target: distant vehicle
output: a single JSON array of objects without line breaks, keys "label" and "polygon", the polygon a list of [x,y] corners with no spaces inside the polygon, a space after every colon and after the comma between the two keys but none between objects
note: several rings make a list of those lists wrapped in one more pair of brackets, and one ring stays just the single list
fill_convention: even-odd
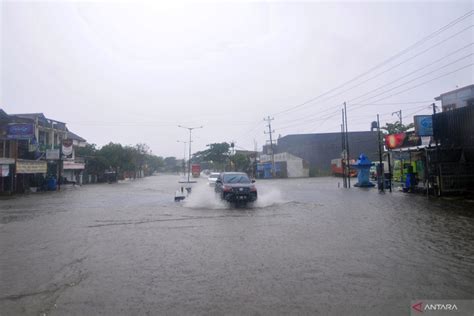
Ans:
[{"label": "distant vehicle", "polygon": [[201,168],[200,164],[193,164],[191,165],[192,177],[195,178],[196,178],[200,177],[201,169]]},{"label": "distant vehicle", "polygon": [[[334,176],[343,176],[342,160],[341,158],[331,159],[331,170]],[[356,177],[357,175],[357,170],[350,168],[350,172],[349,176],[352,177]],[[355,164],[355,160],[350,160],[350,164]]]},{"label": "distant vehicle", "polygon": [[251,180],[246,173],[238,172],[224,172],[219,175],[216,181],[215,187],[215,191],[220,197],[223,200],[234,203],[242,203],[253,202],[257,200],[257,190],[254,184],[255,180]]},{"label": "distant vehicle", "polygon": [[218,178],[220,174],[221,173],[217,173],[213,172],[209,174],[208,181],[209,186],[215,186],[216,182],[216,181]]}]

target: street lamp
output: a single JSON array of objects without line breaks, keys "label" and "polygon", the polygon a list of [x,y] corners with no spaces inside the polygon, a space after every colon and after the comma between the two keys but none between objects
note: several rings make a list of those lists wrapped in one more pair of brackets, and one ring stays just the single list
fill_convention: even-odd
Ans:
[{"label": "street lamp", "polygon": [[182,143],[184,144],[183,157],[183,172],[184,176],[186,172],[185,170],[186,170],[185,166],[186,162],[186,144],[189,142],[185,141],[177,140],[178,143]]},{"label": "street lamp", "polygon": [[179,125],[177,126],[181,128],[188,129],[189,131],[189,155],[188,172],[188,184],[190,181],[191,163],[191,152],[192,134],[192,130],[197,129],[203,128],[203,126],[193,127],[187,127]]}]

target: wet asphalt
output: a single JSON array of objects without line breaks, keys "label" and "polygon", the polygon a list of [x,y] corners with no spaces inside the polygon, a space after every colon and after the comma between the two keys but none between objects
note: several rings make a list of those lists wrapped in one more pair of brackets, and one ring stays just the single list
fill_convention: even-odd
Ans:
[{"label": "wet asphalt", "polygon": [[161,175],[138,180],[67,188],[60,192],[39,193],[0,200],[0,315],[221,315],[271,315],[280,314],[347,315],[404,315],[410,313],[410,301],[418,299],[474,299],[474,202],[455,199],[437,199],[397,192],[381,194],[375,189],[338,189],[339,178],[319,178],[258,181],[259,199],[251,208],[236,208],[220,203],[202,178],[187,201],[175,203],[173,199],[179,176]]}]

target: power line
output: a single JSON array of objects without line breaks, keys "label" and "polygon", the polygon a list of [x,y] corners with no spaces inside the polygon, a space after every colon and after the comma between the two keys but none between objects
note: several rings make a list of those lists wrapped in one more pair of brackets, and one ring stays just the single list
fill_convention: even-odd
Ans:
[{"label": "power line", "polygon": [[[437,68],[429,72],[414,78],[399,85],[389,89],[385,91],[370,97],[362,101],[362,102],[366,102],[366,101],[378,96],[382,95],[395,89],[412,82],[419,79],[427,76],[437,71],[452,65],[460,61],[470,57],[474,55],[474,53],[473,53],[466,55],[452,62]],[[408,77],[412,74],[416,72],[425,68],[427,68],[424,66],[406,75],[400,77],[390,82],[368,92],[364,94],[358,96],[349,100],[349,102],[351,102],[378,90],[382,88],[390,85],[404,78]]]},{"label": "power line", "polygon": [[[418,87],[425,84],[441,78],[457,72],[474,65],[474,63],[471,63],[452,71],[439,76],[423,82],[414,86],[410,87],[406,89],[390,95],[379,99],[372,102],[376,102],[392,97],[400,94]],[[352,109],[358,109],[364,106],[359,106]]]},{"label": "power line", "polygon": [[[474,63],[471,63],[457,69],[441,75],[413,86],[407,88],[398,92],[374,101],[374,103],[381,101],[400,94],[410,90],[412,90],[416,88],[425,84],[441,78],[457,72],[472,66]],[[336,109],[338,110],[332,112],[325,116],[319,119],[313,120],[311,120],[311,122],[322,121],[320,120],[324,121],[317,126],[320,127],[329,119],[340,113],[339,109]],[[366,106],[367,105],[359,105],[361,106],[356,106],[349,110],[354,110],[362,108]],[[291,127],[295,126],[293,125],[289,126],[285,126],[279,128],[282,130]],[[301,126],[301,123],[297,124]]]},{"label": "power line", "polygon": [[[439,34],[457,24],[472,15],[474,13],[473,9],[465,14],[442,27],[436,31],[423,38],[400,52],[378,64],[377,65],[345,82],[340,85],[304,102],[280,111],[273,114],[276,116],[280,114],[285,113],[310,103],[352,82],[383,66],[414,48],[422,44],[433,37]],[[459,35],[456,33],[454,36]],[[466,30],[460,31],[462,32]]]},{"label": "power line", "polygon": [[[376,78],[380,75],[385,73],[410,60],[415,57],[416,57],[422,54],[420,53],[388,69],[387,70],[369,78],[361,83],[343,91],[328,97],[318,103],[321,104],[333,98],[351,90],[371,80]],[[457,53],[460,51],[465,49],[473,45],[474,43],[471,43],[461,48],[451,52],[428,65],[425,66],[417,70],[405,75],[405,76],[409,76],[409,75],[428,67],[433,64]],[[451,36],[447,39],[445,39],[430,47],[422,52],[423,53],[432,48],[440,44],[440,43],[444,43],[448,40],[470,28],[474,27],[474,25],[472,25],[466,28],[459,32]],[[381,88],[380,87],[365,93],[369,94]],[[392,82],[402,79],[400,78]],[[351,101],[355,99],[349,100]]]},{"label": "power line", "polygon": [[[416,77],[397,86],[393,87],[373,96],[367,98],[361,101],[360,100],[361,104],[365,104],[362,102],[366,102],[376,97],[387,93],[396,89],[419,79],[427,76],[437,71],[447,67],[474,55],[474,53],[470,54],[462,57],[452,62],[437,68],[433,70],[420,76]],[[382,88],[390,85],[404,78],[409,76],[414,73],[427,67],[427,65],[418,69],[396,79],[388,83],[371,90],[370,91],[349,100],[348,102],[351,102],[371,93],[381,89]],[[308,121],[308,119],[317,115],[320,115],[329,110],[328,109],[312,115],[306,115],[304,121]],[[299,119],[294,119],[289,122],[299,121],[302,118],[297,118]]]},{"label": "power line", "polygon": [[[447,67],[462,60],[474,55],[474,53],[470,54],[462,57],[450,63],[443,66],[437,68],[432,71],[408,81],[396,87],[391,88],[381,93],[371,97],[369,97],[361,101],[360,100],[361,104],[377,96],[382,95],[399,87],[409,83],[433,73],[439,70]],[[416,70],[402,76],[388,83],[371,90],[363,94],[349,100],[348,102],[354,101],[362,97],[372,93],[392,84],[421,70],[428,67],[435,63],[433,62],[420,68]],[[305,117],[293,119],[286,122],[291,122],[296,121],[302,119],[308,118],[308,115],[303,116]],[[318,112],[317,115],[321,114],[328,111],[328,107],[327,109]],[[448,57],[450,55],[447,55],[439,59],[435,62],[437,62],[443,59]],[[425,102],[431,102],[430,100]],[[473,45],[474,43],[469,44]],[[315,114],[311,115],[314,116]]]},{"label": "power line", "polygon": [[[436,46],[447,41],[445,39],[430,47],[419,54],[413,56],[394,66],[389,68],[384,71],[377,74],[363,81],[358,84],[335,95],[329,97],[327,98],[332,98],[336,96],[340,95],[362,85],[363,84],[380,76],[409,61]],[[415,73],[424,69],[457,53],[473,45],[474,43],[471,43],[461,48],[451,52],[444,56],[406,75],[407,76],[411,74]],[[472,24],[471,26],[454,35],[457,35],[466,30],[474,27]],[[449,37],[453,38],[454,36]]]}]

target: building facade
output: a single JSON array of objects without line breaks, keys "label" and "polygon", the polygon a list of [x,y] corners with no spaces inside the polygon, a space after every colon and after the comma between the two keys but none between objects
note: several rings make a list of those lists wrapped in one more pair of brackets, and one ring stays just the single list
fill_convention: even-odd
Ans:
[{"label": "building facade", "polygon": [[[278,153],[274,155],[275,165],[280,165],[281,167],[276,170],[276,173],[280,172],[282,177],[293,178],[309,177],[309,164],[305,160],[301,158],[286,152],[282,153]],[[271,155],[260,155],[260,164],[270,163],[270,169],[272,159]],[[264,168],[261,169],[264,170]]]},{"label": "building facade", "polygon": [[443,112],[464,107],[471,105],[474,105],[474,84],[443,93],[439,96],[434,99],[437,101],[441,101],[442,109]]},{"label": "building facade", "polygon": [[[331,160],[337,158],[341,158],[342,148],[342,137],[341,133],[321,133],[319,134],[305,134],[287,135],[278,139],[278,143],[273,146],[276,154],[281,153],[288,153],[300,158],[308,163],[312,175],[331,175]],[[363,152],[370,160],[376,160],[378,156],[378,136],[376,131],[361,131],[357,132],[348,132],[350,158],[355,159]],[[269,145],[264,146],[264,154],[268,154]]]},{"label": "building facade", "polygon": [[[63,158],[68,161],[75,159],[73,146],[74,140],[68,140],[68,134],[74,134],[69,132],[65,123],[46,118],[43,113],[15,114],[8,114],[0,109],[0,163],[2,170],[0,185],[0,193],[4,194],[21,193],[46,189],[48,180],[53,178],[57,181],[63,178]],[[70,148],[63,147],[69,142]]]}]

